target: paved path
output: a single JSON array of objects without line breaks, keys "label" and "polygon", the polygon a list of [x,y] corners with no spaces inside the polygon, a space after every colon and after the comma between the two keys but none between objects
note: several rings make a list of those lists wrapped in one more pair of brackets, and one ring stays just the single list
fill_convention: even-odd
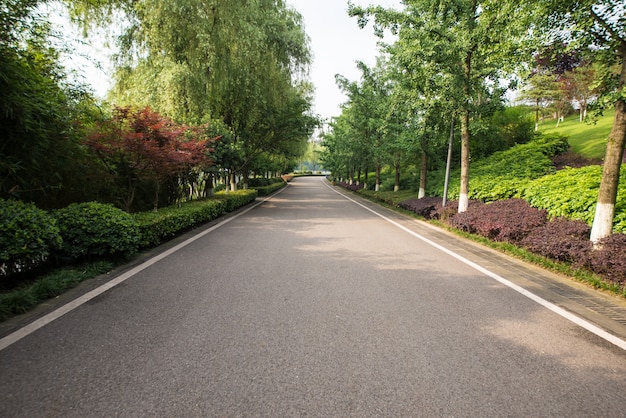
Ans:
[{"label": "paved path", "polygon": [[[322,417],[417,416],[623,417],[626,410],[626,346],[625,304],[545,272],[367,202],[350,200],[319,178],[298,178],[279,194],[221,224],[210,225],[169,244],[109,278],[94,280],[72,294],[72,305],[61,305],[69,296],[59,299],[26,328],[12,329],[13,324],[23,325],[24,318],[3,325],[4,339],[0,340],[0,417],[217,416],[318,416]],[[96,286],[106,282],[118,284],[104,292]]]}]

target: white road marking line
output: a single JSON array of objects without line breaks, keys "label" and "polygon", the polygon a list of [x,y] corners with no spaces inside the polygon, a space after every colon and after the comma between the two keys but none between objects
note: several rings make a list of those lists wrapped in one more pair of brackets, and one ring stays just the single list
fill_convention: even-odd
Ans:
[{"label": "white road marking line", "polygon": [[417,238],[451,256],[480,272],[486,275],[523,295],[568,320],[626,351],[626,341],[612,334],[550,302],[514,283],[446,248],[415,232],[381,214],[353,199],[339,192],[326,184],[326,186],[341,196],[410,234]]},{"label": "white road marking line", "polygon": [[211,232],[239,217],[270,199],[281,192],[286,189],[284,188],[277,192],[263,199],[252,206],[233,216],[222,221],[208,229],[203,231],[166,251],[148,260],[125,273],[111,280],[99,287],[58,308],[35,321],[0,339],[0,351],[11,345],[87,302],[130,278],[140,272]]}]

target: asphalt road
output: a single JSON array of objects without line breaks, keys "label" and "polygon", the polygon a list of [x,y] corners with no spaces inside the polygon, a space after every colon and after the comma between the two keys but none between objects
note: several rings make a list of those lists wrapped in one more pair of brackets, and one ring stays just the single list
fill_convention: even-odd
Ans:
[{"label": "asphalt road", "polygon": [[[0,340],[0,417],[272,417],[295,416],[332,417],[622,417],[626,416],[626,351],[623,347],[626,325],[589,310],[588,320],[601,331],[598,336],[574,321],[585,311],[560,292],[559,279],[443,233],[412,219],[393,214],[368,203],[350,201],[319,178],[298,178],[280,193],[221,224],[205,227],[171,244],[118,273],[108,290],[96,288],[71,304],[38,319],[35,323]],[[617,313],[625,306],[605,301]],[[565,319],[559,305],[576,316]],[[587,294],[585,289],[571,288],[574,295]],[[603,338],[603,330],[615,338],[611,342]]]}]

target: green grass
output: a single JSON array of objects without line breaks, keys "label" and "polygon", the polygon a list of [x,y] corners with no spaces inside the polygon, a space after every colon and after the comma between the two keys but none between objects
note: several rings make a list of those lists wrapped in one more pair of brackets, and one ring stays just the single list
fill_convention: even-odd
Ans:
[{"label": "green grass", "polygon": [[580,122],[578,114],[567,116],[557,129],[555,121],[545,122],[539,126],[539,130],[543,133],[559,133],[568,137],[572,151],[585,157],[593,159],[603,159],[605,154],[607,139],[611,129],[615,112],[614,108],[605,111],[603,116],[597,119],[596,123]]}]

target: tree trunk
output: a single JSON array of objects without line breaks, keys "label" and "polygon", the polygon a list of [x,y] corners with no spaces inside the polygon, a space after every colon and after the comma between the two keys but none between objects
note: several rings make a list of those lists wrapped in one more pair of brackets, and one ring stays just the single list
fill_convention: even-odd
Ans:
[{"label": "tree trunk", "polygon": [[380,182],[381,166],[378,164],[377,163],[375,172],[376,172],[375,186],[375,190],[377,193],[380,189]]},{"label": "tree trunk", "polygon": [[396,192],[400,190],[400,164],[395,164],[395,175],[394,188],[394,192]]},{"label": "tree trunk", "polygon": [[420,172],[420,182],[419,186],[418,199],[423,198],[425,195],[426,186],[427,182],[427,156],[426,152],[422,151],[421,163]]},{"label": "tree trunk", "polygon": [[469,110],[464,110],[461,116],[461,168],[460,191],[458,210],[459,213],[464,212],[467,210],[469,202],[468,194],[469,188],[469,146],[470,141],[469,122]]},{"label": "tree trunk", "polygon": [[368,172],[369,170],[367,166],[366,165],[364,176],[365,176],[364,181],[364,188],[367,189],[368,185]]},{"label": "tree trunk", "polygon": [[235,191],[237,190],[236,177],[234,170],[231,170],[230,177],[230,191]]},{"label": "tree trunk", "polygon": [[[604,162],[602,178],[599,191],[595,214],[590,237],[591,241],[595,243],[611,234],[621,167],[626,140],[626,101],[621,97],[616,103],[614,120],[608,140]],[[626,45],[620,51],[623,58],[618,91],[622,91],[626,85]]]}]

